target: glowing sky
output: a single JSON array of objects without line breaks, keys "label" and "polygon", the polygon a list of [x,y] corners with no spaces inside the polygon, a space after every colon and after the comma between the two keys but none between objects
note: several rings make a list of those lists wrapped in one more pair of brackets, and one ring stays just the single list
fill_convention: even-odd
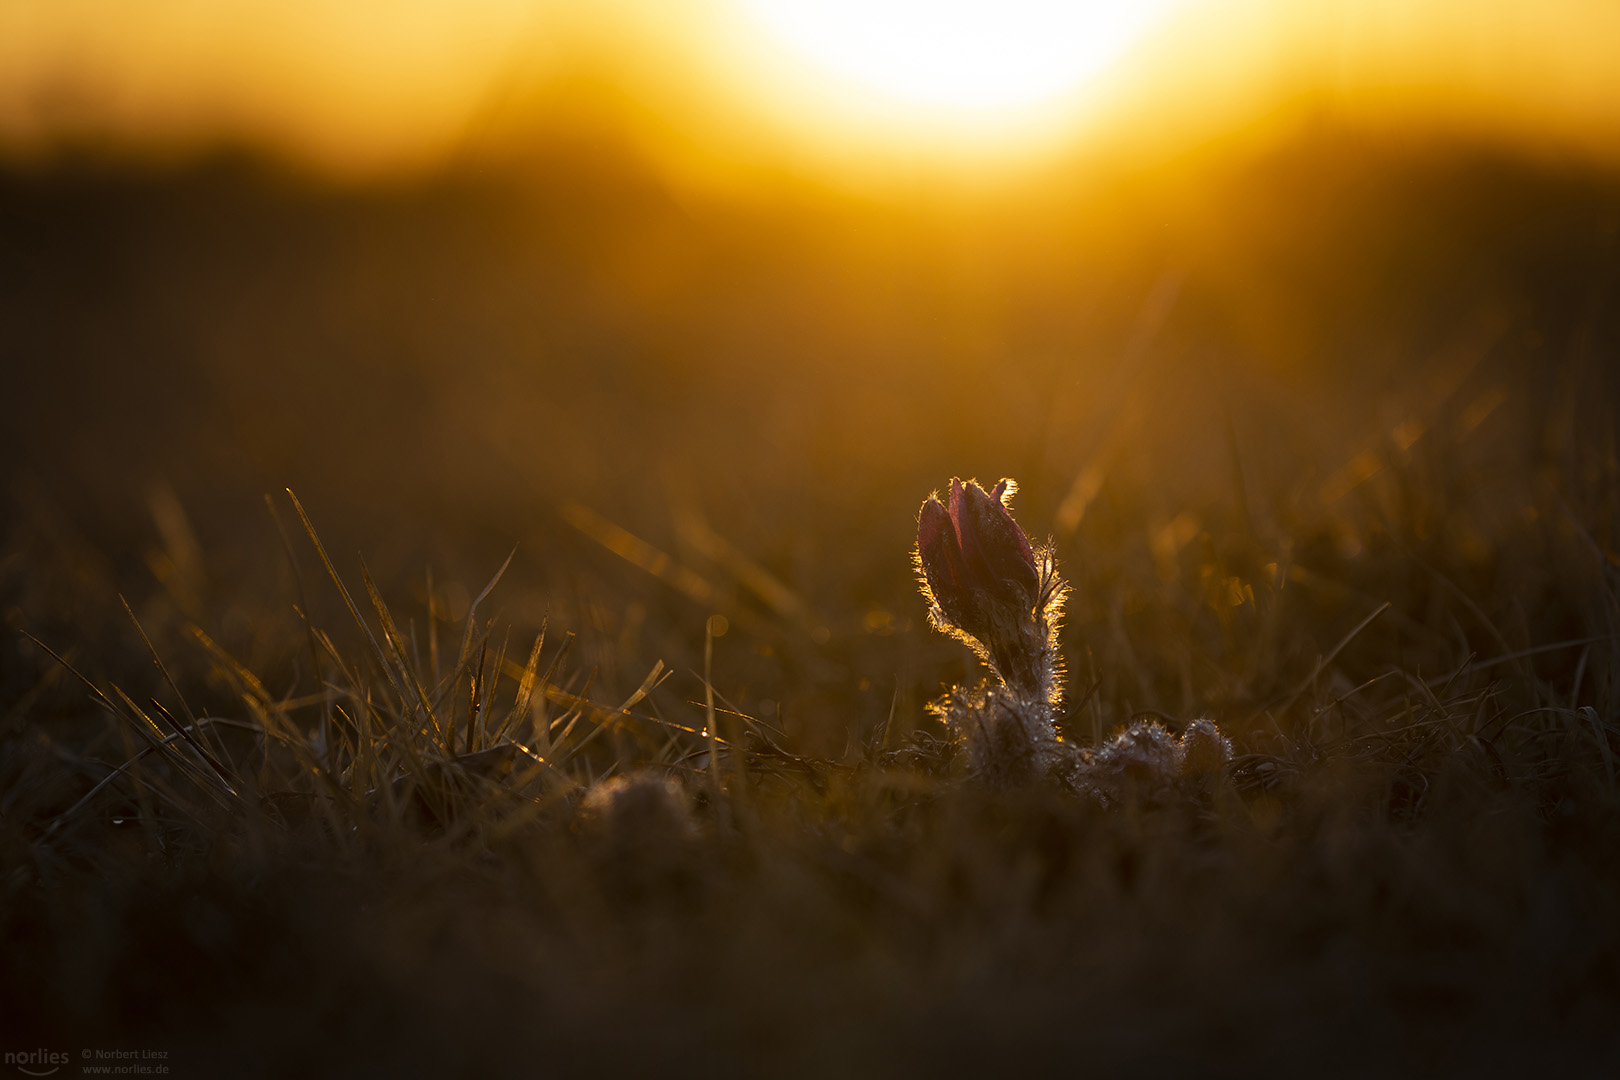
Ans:
[{"label": "glowing sky", "polygon": [[16,156],[77,139],[159,154],[224,139],[261,145],[328,170],[361,172],[414,167],[491,136],[525,138],[586,100],[611,103],[619,120],[686,153],[735,160],[796,153],[847,162],[942,148],[959,160],[1000,158],[1013,140],[1055,143],[1082,137],[1193,139],[1253,123],[1285,103],[1316,98],[1379,119],[1429,116],[1620,155],[1620,4],[1604,0],[1142,0],[467,0],[243,0],[213,4],[174,0],[7,0],[0,4],[0,154]]}]

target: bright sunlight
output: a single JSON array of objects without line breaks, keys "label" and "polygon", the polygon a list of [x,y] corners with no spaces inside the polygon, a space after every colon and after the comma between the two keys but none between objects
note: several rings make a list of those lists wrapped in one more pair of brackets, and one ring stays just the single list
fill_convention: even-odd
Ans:
[{"label": "bright sunlight", "polygon": [[813,64],[845,80],[902,101],[971,111],[994,110],[1035,104],[1072,91],[1121,55],[1173,5],[1177,0],[795,0],[739,0],[742,5],[772,36]]}]

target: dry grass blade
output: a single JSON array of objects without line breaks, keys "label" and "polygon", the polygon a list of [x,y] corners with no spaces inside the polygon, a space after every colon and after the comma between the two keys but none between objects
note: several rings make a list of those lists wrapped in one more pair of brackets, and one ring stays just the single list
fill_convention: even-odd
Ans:
[{"label": "dry grass blade", "polygon": [[187,725],[181,725],[165,713],[165,717],[209,766],[232,794],[236,794],[228,778],[226,769],[220,761],[191,734],[190,728],[196,726],[196,717],[125,598],[120,594],[119,599],[165,681],[176,695],[187,720]]},{"label": "dry grass blade", "polygon": [[[205,769],[183,754],[178,753],[160,727],[120,688],[115,685],[113,690],[130,714],[140,720],[135,726],[148,740],[154,748],[165,752],[169,760],[173,762],[204,790],[227,806],[232,805],[231,800],[241,801],[241,797],[229,781],[211,766]],[[198,751],[195,740],[184,738],[185,744]],[[187,735],[182,727],[175,733],[180,736]]]},{"label": "dry grass blade", "polygon": [[[114,781],[123,776],[135,767],[138,762],[150,754],[159,752],[159,746],[149,746],[138,751],[135,755],[113,770],[66,810],[57,815],[46,828],[40,838],[47,843],[64,823],[74,816]],[[179,737],[171,735],[166,738],[170,740]]]},{"label": "dry grass blade", "polygon": [[567,522],[611,552],[665,582],[699,603],[713,604],[717,591],[709,581],[672,557],[582,504],[570,501],[561,506],[560,513]]},{"label": "dry grass blade", "polygon": [[[27,631],[22,631],[23,635],[44,651],[89,689],[95,702],[115,718],[130,726],[146,741],[151,749],[165,753],[183,772],[200,774],[202,786],[212,792],[214,784],[225,783],[223,777],[199,770],[188,758],[175,752],[167,743],[165,733],[115,685],[113,690],[126,707],[122,707],[54,650]],[[234,797],[237,793],[226,783],[226,788]]]},{"label": "dry grass blade", "polygon": [[458,670],[466,663],[470,655],[477,611],[482,602],[488,598],[503,577],[516,554],[517,549],[515,545],[495,574],[470,604],[465,618],[466,624],[463,640],[457,663]]},{"label": "dry grass blade", "polygon": [[[126,775],[137,766],[138,762],[151,754],[158,753],[174,744],[182,736],[177,732],[164,737],[159,744],[143,748],[128,760],[113,769],[70,807],[54,817],[41,836],[41,841],[49,841],[61,826],[94,800],[97,795],[118,779]],[[197,724],[204,727],[218,726],[254,728],[239,721],[213,717],[198,719]]]},{"label": "dry grass blade", "polygon": [[390,681],[395,684],[395,690],[402,702],[410,700],[404,687],[398,683],[386,653],[379,644],[370,626],[364,619],[329,557],[309,517],[295,493],[289,488],[287,493],[305,529],[323,564],[357,626],[361,629],[374,654]]},{"label": "dry grass blade", "polygon": [[[220,673],[236,684],[246,704],[258,722],[254,730],[285,747],[295,756],[301,768],[312,774],[325,776],[331,772],[329,767],[316,759],[307,741],[297,729],[287,711],[291,703],[275,700],[254,673],[208,636],[200,627],[192,626],[192,636],[214,659]],[[329,737],[330,728],[323,711],[322,724],[323,737]],[[329,694],[324,693],[314,700],[324,705],[330,700]]]},{"label": "dry grass blade", "polygon": [[1595,709],[1590,706],[1582,706],[1577,712],[1590,726],[1601,753],[1609,787],[1612,793],[1616,785],[1616,773],[1613,753],[1610,747],[1608,734]]},{"label": "dry grass blade", "polygon": [[115,715],[120,715],[120,710],[94,682],[80,672],[65,658],[28,631],[24,630],[19,632],[48,655],[72,675],[91,692],[93,699],[104,708]]},{"label": "dry grass blade", "polygon": [[1340,640],[1334,648],[1316,664],[1311,674],[1278,704],[1263,711],[1276,713],[1286,711],[1308,690],[1339,655],[1362,631],[1392,606],[1392,602],[1385,601]]},{"label": "dry grass blade", "polygon": [[392,617],[362,559],[361,570],[362,578],[369,597],[377,613],[398,677],[398,683],[404,685],[410,693],[402,695],[402,703],[410,700],[413,694],[416,703],[423,711],[423,718],[431,724],[442,740],[446,738],[446,733],[415,671],[407,660],[402,640]]},{"label": "dry grass blade", "polygon": [[[318,684],[321,678],[320,655],[314,632],[306,613],[311,611],[308,594],[301,566],[285,525],[270,493],[266,492],[262,498],[274,524],[285,556],[292,573],[298,600],[298,608],[312,665],[311,674]],[[329,716],[323,716],[323,725],[329,722]]]},{"label": "dry grass blade", "polygon": [[680,537],[706,559],[721,567],[780,616],[803,623],[810,618],[808,606],[800,595],[769,570],[751,558],[711,527],[697,506],[696,501],[688,497],[678,497],[676,501],[676,524]]},{"label": "dry grass blade", "polygon": [[1467,673],[1482,671],[1503,664],[1567,649],[1615,641],[1620,635],[1605,634],[1551,643],[1519,650],[1487,659],[1470,663],[1465,669]]},{"label": "dry grass blade", "polygon": [[705,712],[709,754],[708,763],[711,784],[716,793],[720,792],[721,786],[718,746],[718,720],[715,709],[712,670],[714,631],[714,621],[712,617],[705,624],[704,666]]},{"label": "dry grass blade", "polygon": [[470,753],[479,749],[476,728],[483,702],[483,684],[487,655],[488,638],[486,634],[480,643],[478,662],[469,673],[468,682],[468,704],[466,733],[464,743],[464,751]]},{"label": "dry grass blade", "polygon": [[[571,706],[571,698],[564,691],[552,685],[552,681],[563,659],[567,655],[576,639],[576,634],[571,631],[566,634],[563,642],[543,673],[535,680],[533,691],[539,692],[541,701],[557,701]],[[543,716],[532,721],[530,735],[525,741],[542,746],[542,756],[550,754],[550,734],[551,726]],[[522,673],[513,671],[514,665],[506,671],[521,680]],[[533,706],[532,692],[527,704]]]},{"label": "dry grass blade", "polygon": [[[565,754],[556,764],[559,768],[593,741],[600,733],[622,720],[634,717],[628,711],[633,705],[641,701],[669,675],[661,661],[657,661],[638,689],[617,709],[607,710],[588,702],[592,709],[596,726]],[[566,728],[562,736],[558,740],[559,744],[567,736]]]},{"label": "dry grass blade", "polygon": [[1470,613],[1478,623],[1497,643],[1503,656],[1511,656],[1514,660],[1518,659],[1512,646],[1502,632],[1471,595],[1440,570],[1423,559],[1413,555],[1413,559],[1441,584],[1440,585]]},{"label": "dry grass blade", "polygon": [[487,747],[493,745],[495,741],[490,732],[490,713],[494,703],[494,695],[506,666],[511,635],[510,627],[503,636],[500,648],[493,659],[493,663],[486,668],[481,658],[480,667],[480,736],[481,744]]},{"label": "dry grass blade", "polygon": [[[538,663],[546,637],[546,626],[544,622],[520,675],[518,688],[512,709],[503,719],[491,735],[491,741],[498,742],[514,722],[528,714],[538,676]],[[497,665],[498,671],[507,669],[505,663]]]},{"label": "dry grass blade", "polygon": [[616,711],[622,715],[628,714],[628,710],[632,708],[639,703],[661,684],[671,673],[667,671],[663,662],[658,660],[638,688]]}]

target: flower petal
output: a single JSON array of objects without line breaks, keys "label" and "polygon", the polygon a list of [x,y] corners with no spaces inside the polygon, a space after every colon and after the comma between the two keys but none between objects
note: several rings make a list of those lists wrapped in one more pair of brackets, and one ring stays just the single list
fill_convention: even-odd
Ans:
[{"label": "flower petal", "polygon": [[962,557],[970,584],[1004,602],[1010,601],[1027,610],[1035,604],[1039,590],[1039,575],[1031,545],[1002,502],[974,482],[963,486],[961,516],[957,521],[961,537]]},{"label": "flower petal", "polygon": [[966,572],[954,524],[944,506],[932,496],[923,504],[918,526],[918,557],[930,591],[941,611],[953,624],[964,628],[976,622],[975,615],[976,607],[967,591]]}]

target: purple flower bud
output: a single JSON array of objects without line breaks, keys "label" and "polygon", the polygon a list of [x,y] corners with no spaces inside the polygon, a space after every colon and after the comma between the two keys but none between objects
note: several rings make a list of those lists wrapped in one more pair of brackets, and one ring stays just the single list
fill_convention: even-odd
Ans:
[{"label": "purple flower bud", "polygon": [[1012,518],[1002,499],[1010,484],[1004,479],[989,493],[976,483],[952,478],[948,509],[932,496],[924,505],[919,519],[918,558],[931,594],[945,622],[981,640],[993,631],[995,622],[1017,621],[1031,616],[1039,598],[1040,578],[1033,550],[1025,534]]},{"label": "purple flower bud", "polygon": [[1027,611],[1033,610],[1039,593],[1039,574],[1031,544],[1004,504],[1012,482],[1003,478],[989,494],[975,482],[964,483],[953,478],[950,497],[952,518],[961,546],[963,559],[973,584],[979,588],[1010,595]]},{"label": "purple flower bud", "polygon": [[974,482],[953,478],[946,503],[930,496],[919,516],[917,558],[935,626],[973,647],[1005,685],[1025,700],[1048,710],[1061,694],[1061,668],[1056,652],[1056,628],[1066,590],[1047,552],[1037,553],[1006,507],[1014,486],[1004,479],[989,492]]}]

